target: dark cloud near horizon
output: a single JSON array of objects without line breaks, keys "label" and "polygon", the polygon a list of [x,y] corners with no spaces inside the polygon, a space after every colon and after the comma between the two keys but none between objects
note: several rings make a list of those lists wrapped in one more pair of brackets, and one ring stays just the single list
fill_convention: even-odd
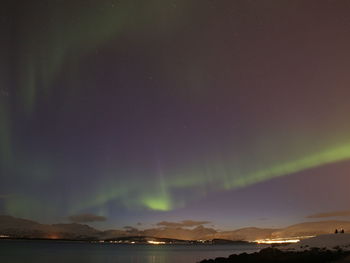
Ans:
[{"label": "dark cloud near horizon", "polygon": [[136,228],[131,226],[124,226],[123,228],[125,231],[130,233],[131,232],[136,232],[140,231]]},{"label": "dark cloud near horizon", "polygon": [[257,219],[260,221],[267,221],[269,219],[265,217],[262,217]]},{"label": "dark cloud near horizon", "polygon": [[157,226],[168,227],[191,227],[200,226],[202,225],[212,223],[209,221],[200,221],[188,220],[184,220],[180,222],[173,222],[163,221],[159,222],[156,224]]},{"label": "dark cloud near horizon", "polygon": [[350,210],[345,210],[341,211],[337,211],[322,213],[313,214],[308,216],[305,217],[307,218],[320,218],[337,217],[341,217],[350,216]]},{"label": "dark cloud near horizon", "polygon": [[107,218],[106,217],[92,214],[82,214],[78,215],[75,215],[68,217],[69,220],[75,223],[86,223],[97,222],[101,222],[106,221]]}]

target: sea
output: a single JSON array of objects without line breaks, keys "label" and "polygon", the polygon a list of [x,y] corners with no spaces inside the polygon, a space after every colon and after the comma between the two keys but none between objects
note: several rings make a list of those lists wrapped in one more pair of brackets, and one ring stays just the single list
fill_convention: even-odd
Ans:
[{"label": "sea", "polygon": [[165,245],[137,244],[121,244],[99,243],[58,241],[24,240],[0,240],[0,262],[3,263],[95,263],[177,263],[182,262],[187,263],[195,263],[205,259],[220,257],[227,257],[232,254],[249,253],[257,252],[263,248],[263,245],[253,244],[220,244],[211,245],[207,244]]}]

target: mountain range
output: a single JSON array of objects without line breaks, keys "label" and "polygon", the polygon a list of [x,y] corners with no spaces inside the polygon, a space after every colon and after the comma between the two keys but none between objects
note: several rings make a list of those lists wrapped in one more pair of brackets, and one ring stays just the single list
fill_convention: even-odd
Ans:
[{"label": "mountain range", "polygon": [[346,232],[350,232],[350,221],[339,221],[335,220],[327,221],[309,222],[301,223],[278,229],[250,227],[238,229],[230,231],[220,231],[201,225],[194,227],[180,227],[164,226],[142,230],[134,228],[126,228],[122,230],[109,230],[101,231],[87,225],[75,223],[63,224],[43,224],[30,220],[4,215],[0,215],[0,236],[8,236],[14,238],[34,238],[57,239],[84,240],[101,240],[140,236],[175,239],[182,240],[206,240],[221,239],[237,241],[239,240],[250,241],[261,239],[267,239],[286,238],[306,236],[313,236],[322,234],[333,233],[335,229],[343,228]]}]

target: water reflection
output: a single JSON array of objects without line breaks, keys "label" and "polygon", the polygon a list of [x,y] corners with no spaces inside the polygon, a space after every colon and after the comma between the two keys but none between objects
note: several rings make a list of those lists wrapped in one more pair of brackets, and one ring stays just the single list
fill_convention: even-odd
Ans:
[{"label": "water reflection", "polygon": [[233,253],[254,252],[262,248],[262,246],[256,245],[148,245],[134,244],[136,245],[86,243],[66,242],[40,241],[0,241],[0,263],[20,263],[24,262],[33,263],[63,263],[137,263],[166,263],[189,262],[197,262],[205,258],[226,257]]}]

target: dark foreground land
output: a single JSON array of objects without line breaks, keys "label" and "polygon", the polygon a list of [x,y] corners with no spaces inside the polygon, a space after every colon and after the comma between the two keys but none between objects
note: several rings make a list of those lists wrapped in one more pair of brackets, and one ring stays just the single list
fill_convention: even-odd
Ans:
[{"label": "dark foreground land", "polygon": [[231,255],[227,258],[221,258],[209,259],[201,261],[200,263],[257,263],[255,262],[264,263],[277,263],[281,262],[285,263],[306,262],[310,263],[333,262],[350,262],[350,252],[341,250],[335,251],[324,250],[316,248],[312,249],[308,251],[298,252],[284,252],[275,248],[267,248],[255,253],[249,254],[245,253],[237,255]]}]

